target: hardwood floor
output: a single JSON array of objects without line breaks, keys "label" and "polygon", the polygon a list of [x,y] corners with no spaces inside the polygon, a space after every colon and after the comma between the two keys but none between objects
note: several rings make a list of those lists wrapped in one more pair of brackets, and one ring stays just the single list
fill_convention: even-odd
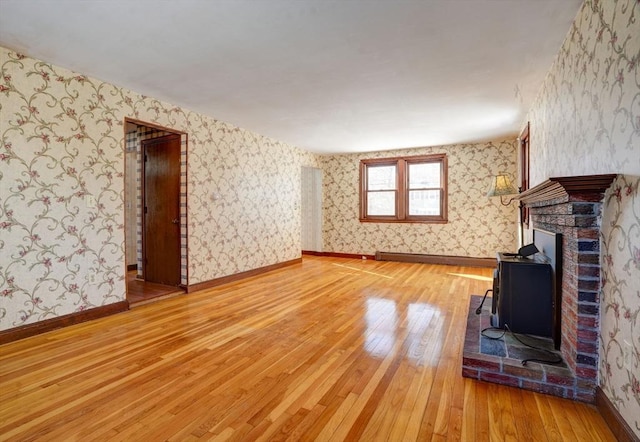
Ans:
[{"label": "hardwood floor", "polygon": [[136,278],[137,271],[134,270],[127,273],[127,301],[129,301],[130,307],[137,307],[144,304],[166,298],[184,294],[184,292],[181,288],[143,281]]},{"label": "hardwood floor", "polygon": [[461,357],[469,295],[483,293],[490,285],[490,269],[313,257],[305,257],[302,263],[226,285],[148,304],[130,311],[0,346],[0,440],[162,441],[237,440],[405,441],[446,440],[591,441],[615,439],[594,406],[512,388],[470,380],[461,376]]}]

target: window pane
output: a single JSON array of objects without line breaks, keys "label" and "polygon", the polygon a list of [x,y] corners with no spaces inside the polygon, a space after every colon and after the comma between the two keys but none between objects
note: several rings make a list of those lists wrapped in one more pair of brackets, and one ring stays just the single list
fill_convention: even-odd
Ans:
[{"label": "window pane", "polygon": [[436,216],[440,215],[440,190],[429,190],[427,191],[409,191],[409,216]]},{"label": "window pane", "polygon": [[409,163],[409,189],[440,187],[440,163]]},{"label": "window pane", "polygon": [[395,191],[384,191],[382,192],[368,192],[367,199],[367,216],[395,216]]},{"label": "window pane", "polygon": [[368,190],[396,190],[396,165],[386,165],[384,166],[367,166],[367,178]]}]

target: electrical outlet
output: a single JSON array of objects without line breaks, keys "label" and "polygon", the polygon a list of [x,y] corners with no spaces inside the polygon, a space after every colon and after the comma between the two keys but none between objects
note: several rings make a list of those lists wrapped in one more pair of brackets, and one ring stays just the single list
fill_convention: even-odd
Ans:
[{"label": "electrical outlet", "polygon": [[89,194],[85,195],[85,203],[88,209],[89,208],[95,208],[96,206],[96,201],[94,196]]},{"label": "electrical outlet", "polygon": [[630,372],[632,371],[632,346],[630,342],[625,339],[624,341],[623,339],[623,368]]}]

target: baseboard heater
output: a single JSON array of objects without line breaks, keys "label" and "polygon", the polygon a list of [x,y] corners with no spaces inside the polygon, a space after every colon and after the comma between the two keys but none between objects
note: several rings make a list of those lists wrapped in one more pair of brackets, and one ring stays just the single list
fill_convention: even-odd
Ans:
[{"label": "baseboard heater", "polygon": [[391,261],[417,263],[461,266],[478,267],[484,267],[495,268],[497,264],[496,258],[484,258],[457,256],[439,255],[419,254],[377,251],[375,257],[376,261]]}]

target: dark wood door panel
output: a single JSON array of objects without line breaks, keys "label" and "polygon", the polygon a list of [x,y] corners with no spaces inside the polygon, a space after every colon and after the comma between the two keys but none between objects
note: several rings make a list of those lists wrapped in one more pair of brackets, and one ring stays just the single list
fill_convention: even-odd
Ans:
[{"label": "dark wood door panel", "polygon": [[144,277],[146,281],[170,285],[180,285],[180,217],[179,202],[180,180],[180,135],[169,135],[162,137],[143,141],[144,163],[144,207],[143,211],[144,221],[143,245],[144,257]]}]

